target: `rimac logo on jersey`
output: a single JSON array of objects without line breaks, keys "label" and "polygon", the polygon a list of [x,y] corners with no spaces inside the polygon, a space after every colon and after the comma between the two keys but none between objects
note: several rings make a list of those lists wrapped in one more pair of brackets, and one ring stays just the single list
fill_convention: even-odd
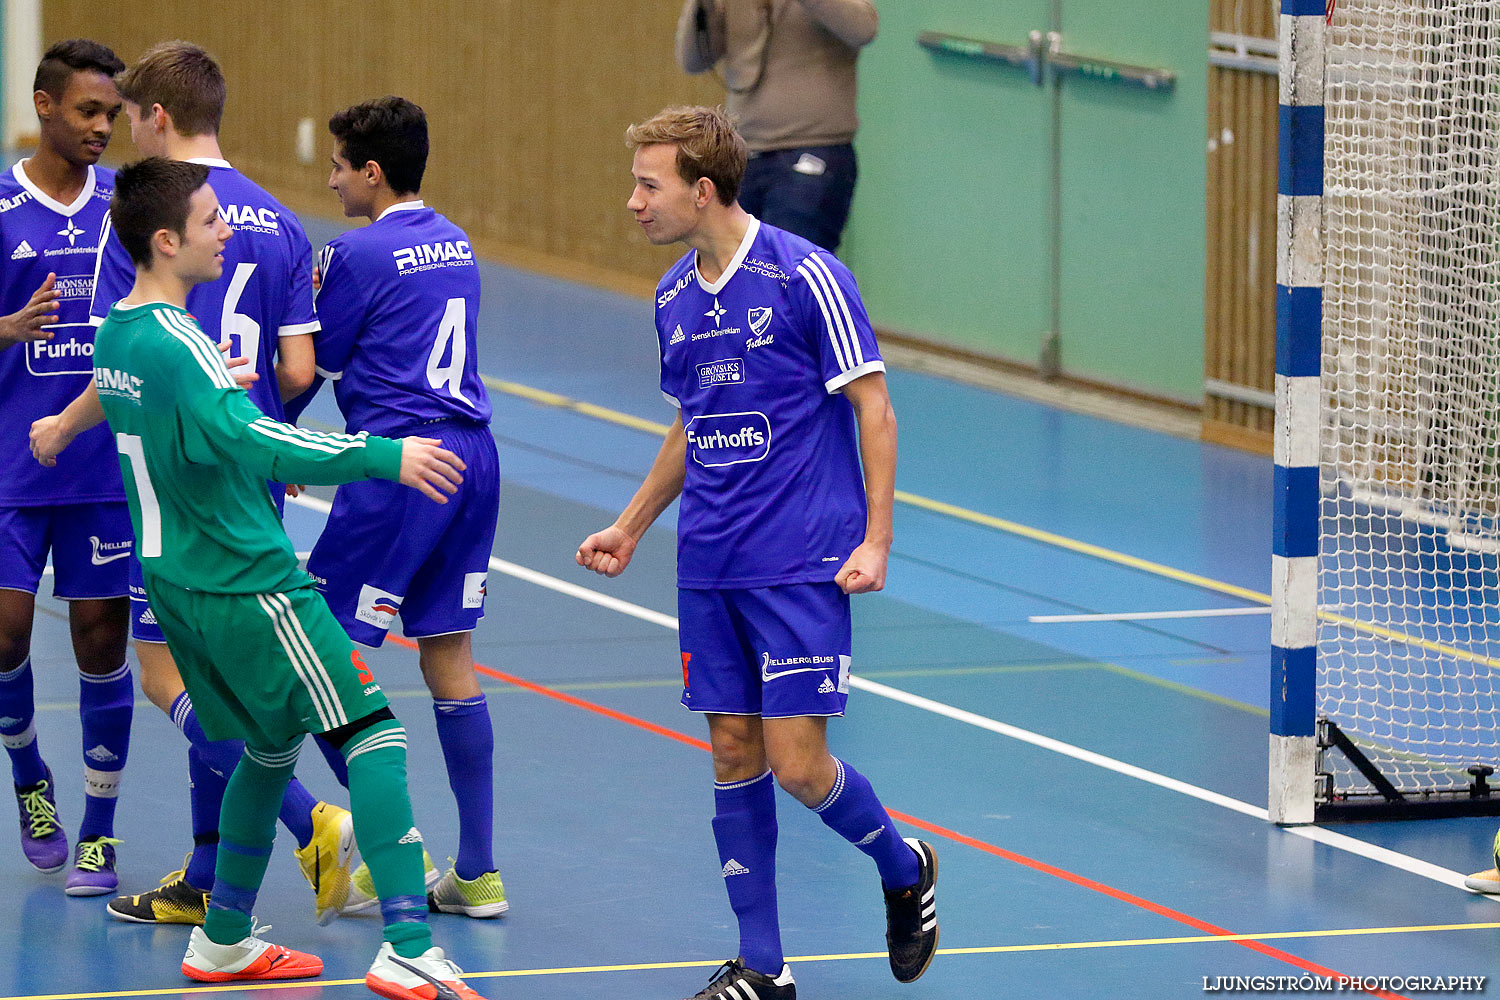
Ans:
[{"label": "rimac logo on jersey", "polygon": [[126,398],[138,403],[141,398],[142,379],[120,370],[99,368],[94,370],[94,379],[97,390],[101,395]]},{"label": "rimac logo on jersey", "polygon": [[696,365],[699,381],[699,389],[705,389],[722,385],[744,384],[745,380],[744,363],[741,358],[731,358]]},{"label": "rimac logo on jersey", "polygon": [[694,461],[705,467],[719,467],[737,464],[759,462],[768,456],[771,434],[768,418],[759,412],[700,415],[690,420],[684,430]]},{"label": "rimac logo on jersey", "polygon": [[219,214],[235,230],[259,232],[274,235],[279,233],[279,214],[266,207],[256,208],[251,205],[220,205]]},{"label": "rimac logo on jersey", "polygon": [[24,346],[28,373],[37,376],[73,375],[93,375],[93,327],[87,324],[59,324],[48,328],[53,334],[53,339],[48,341],[34,341]]},{"label": "rimac logo on jersey", "polygon": [[446,266],[461,266],[473,263],[473,254],[469,242],[460,240],[417,245],[392,251],[399,275]]},{"label": "rimac logo on jersey", "polygon": [[390,628],[399,609],[403,597],[366,584],[361,587],[355,618],[359,620],[375,626],[383,630]]}]

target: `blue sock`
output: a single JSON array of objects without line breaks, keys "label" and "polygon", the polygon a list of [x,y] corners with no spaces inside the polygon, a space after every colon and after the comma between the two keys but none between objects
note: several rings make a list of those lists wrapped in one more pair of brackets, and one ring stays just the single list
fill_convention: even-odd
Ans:
[{"label": "blue sock", "polygon": [[349,786],[347,765],[341,749],[332,745],[323,734],[313,734],[314,741],[318,749],[325,759],[338,782],[347,790]]},{"label": "blue sock", "polygon": [[[218,813],[222,803],[224,787],[240,760],[243,750],[243,741],[233,740],[210,741],[199,724],[189,695],[184,691],[174,700],[169,715],[197,752],[199,764],[212,770],[222,780],[218,782],[203,780],[201,789],[199,779],[193,779],[195,805],[200,797],[205,816],[212,816],[216,831]],[[282,822],[295,837],[299,847],[305,847],[312,837],[311,812],[318,802],[296,778],[289,781],[279,816]],[[194,758],[190,753],[190,779]]]},{"label": "blue sock", "polygon": [[456,799],[459,816],[459,847],[454,869],[460,877],[469,881],[494,869],[492,851],[493,829],[493,766],[494,744],[493,730],[484,694],[470,699],[433,701],[438,737],[444,755],[450,786]]},{"label": "blue sock", "polygon": [[0,721],[0,739],[9,754],[15,784],[23,787],[37,784],[46,778],[46,767],[39,752],[34,725],[34,698],[31,666],[29,658],[13,670],[0,673]]},{"label": "blue sock", "polygon": [[79,841],[112,836],[115,811],[122,772],[127,760],[134,700],[133,681],[127,662],[109,674],[95,675],[80,672],[80,714],[82,726],[82,744],[85,761],[85,809],[78,833]]},{"label": "blue sock", "polygon": [[898,889],[914,885],[920,877],[920,864],[914,852],[901,838],[894,823],[876,796],[869,782],[851,766],[835,758],[837,776],[833,787],[824,801],[814,808],[824,823],[875,861],[885,888]]},{"label": "blue sock", "polygon": [[312,812],[319,802],[295,776],[288,783],[279,814],[280,821],[295,838],[299,848],[307,846],[313,837]]},{"label": "blue sock", "polygon": [[740,929],[740,954],[748,968],[774,977],[780,974],[785,962],[780,939],[775,876],[775,855],[778,832],[775,808],[775,782],[770,770],[757,778],[742,782],[714,784],[716,810],[712,825],[720,858],[725,886]]},{"label": "blue sock", "polygon": [[190,781],[190,800],[194,847],[185,869],[184,878],[189,885],[198,889],[207,890],[212,888],[219,840],[219,820],[227,779],[205,761],[201,749],[191,744],[188,749],[188,765]]}]

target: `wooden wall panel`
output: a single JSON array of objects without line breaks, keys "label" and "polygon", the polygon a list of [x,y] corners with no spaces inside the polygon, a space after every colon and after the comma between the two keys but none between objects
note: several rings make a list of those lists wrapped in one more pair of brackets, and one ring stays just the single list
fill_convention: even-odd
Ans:
[{"label": "wooden wall panel", "polygon": [[[464,227],[487,254],[637,291],[648,290],[682,248],[652,248],[623,206],[630,190],[628,153],[621,137],[625,126],[671,103],[720,103],[723,90],[711,76],[687,77],[671,57],[678,0],[488,0],[482,3],[433,0],[419,5],[391,0],[325,0],[317,4],[205,4],[191,0],[116,0],[103,18],[94,0],[43,0],[45,41],[83,34],[111,44],[128,63],[162,38],[188,38],[210,50],[224,67],[230,93],[221,138],[226,157],[300,213],[338,214],[337,198],[324,188],[331,142],[325,127],[330,113],[361,100],[396,92],[421,104],[429,116],[432,150],[422,192],[426,200]],[[296,124],[305,117],[316,122],[318,153],[310,166],[295,159]],[[136,155],[124,133],[111,158]]]},{"label": "wooden wall panel", "polygon": [[[1208,248],[1205,329],[1205,378],[1266,393],[1274,392],[1276,192],[1278,96],[1276,76],[1246,70],[1211,66],[1208,120]],[[1206,437],[1269,451],[1275,411],[1267,407],[1208,394],[1203,416]],[[1269,39],[1276,38],[1275,0],[1211,0],[1211,30]]]}]

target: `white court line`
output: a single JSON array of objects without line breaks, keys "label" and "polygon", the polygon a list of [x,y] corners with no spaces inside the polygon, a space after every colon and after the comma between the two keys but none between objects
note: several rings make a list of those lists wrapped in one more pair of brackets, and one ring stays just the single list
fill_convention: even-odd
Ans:
[{"label": "white court line", "polygon": [[1128,621],[1270,615],[1273,609],[1269,607],[1252,607],[1248,608],[1180,610],[1174,611],[1136,612],[1058,615],[1038,615],[1028,616],[1028,623],[1123,622]]},{"label": "white court line", "polygon": [[[1264,821],[1269,823],[1268,809],[1257,806],[1045,736],[864,678],[850,677],[850,685],[856,689],[976,727],[1043,749]],[[1282,831],[1459,889],[1471,895],[1480,895],[1463,887],[1463,874],[1325,829],[1310,827],[1280,827]],[[679,619],[492,556],[489,561],[490,568],[507,575],[677,632]],[[332,510],[329,502],[305,494],[288,500],[326,515]]]}]

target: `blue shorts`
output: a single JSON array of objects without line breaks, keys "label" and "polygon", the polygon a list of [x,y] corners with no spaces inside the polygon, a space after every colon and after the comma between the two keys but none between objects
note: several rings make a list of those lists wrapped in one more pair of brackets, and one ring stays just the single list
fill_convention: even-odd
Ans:
[{"label": "blue shorts", "polygon": [[142,570],[139,559],[130,558],[129,582],[131,638],[138,642],[165,644],[166,640],[150,605],[143,579]]},{"label": "blue shorts", "polygon": [[134,543],[128,508],[124,501],[0,508],[0,588],[36,594],[50,550],[54,570],[53,597],[65,600],[93,600],[123,597],[127,592],[127,563],[131,561]]},{"label": "blue shorts", "polygon": [[786,585],[744,590],[678,590],[680,641],[684,679],[683,706],[697,712],[782,718],[808,716],[838,716],[844,713],[848,695],[852,634],[849,599],[837,584],[831,582]]},{"label": "blue shorts", "polygon": [[473,630],[483,617],[486,580],[497,522],[499,499],[499,462],[494,440],[487,427],[449,423],[420,428],[420,436],[438,438],[467,464],[463,483],[446,504],[437,504],[414,489],[390,481],[372,480],[339,486],[326,527],[312,550],[307,568],[336,618],[354,642],[379,647],[398,614],[406,635],[414,639]]}]

